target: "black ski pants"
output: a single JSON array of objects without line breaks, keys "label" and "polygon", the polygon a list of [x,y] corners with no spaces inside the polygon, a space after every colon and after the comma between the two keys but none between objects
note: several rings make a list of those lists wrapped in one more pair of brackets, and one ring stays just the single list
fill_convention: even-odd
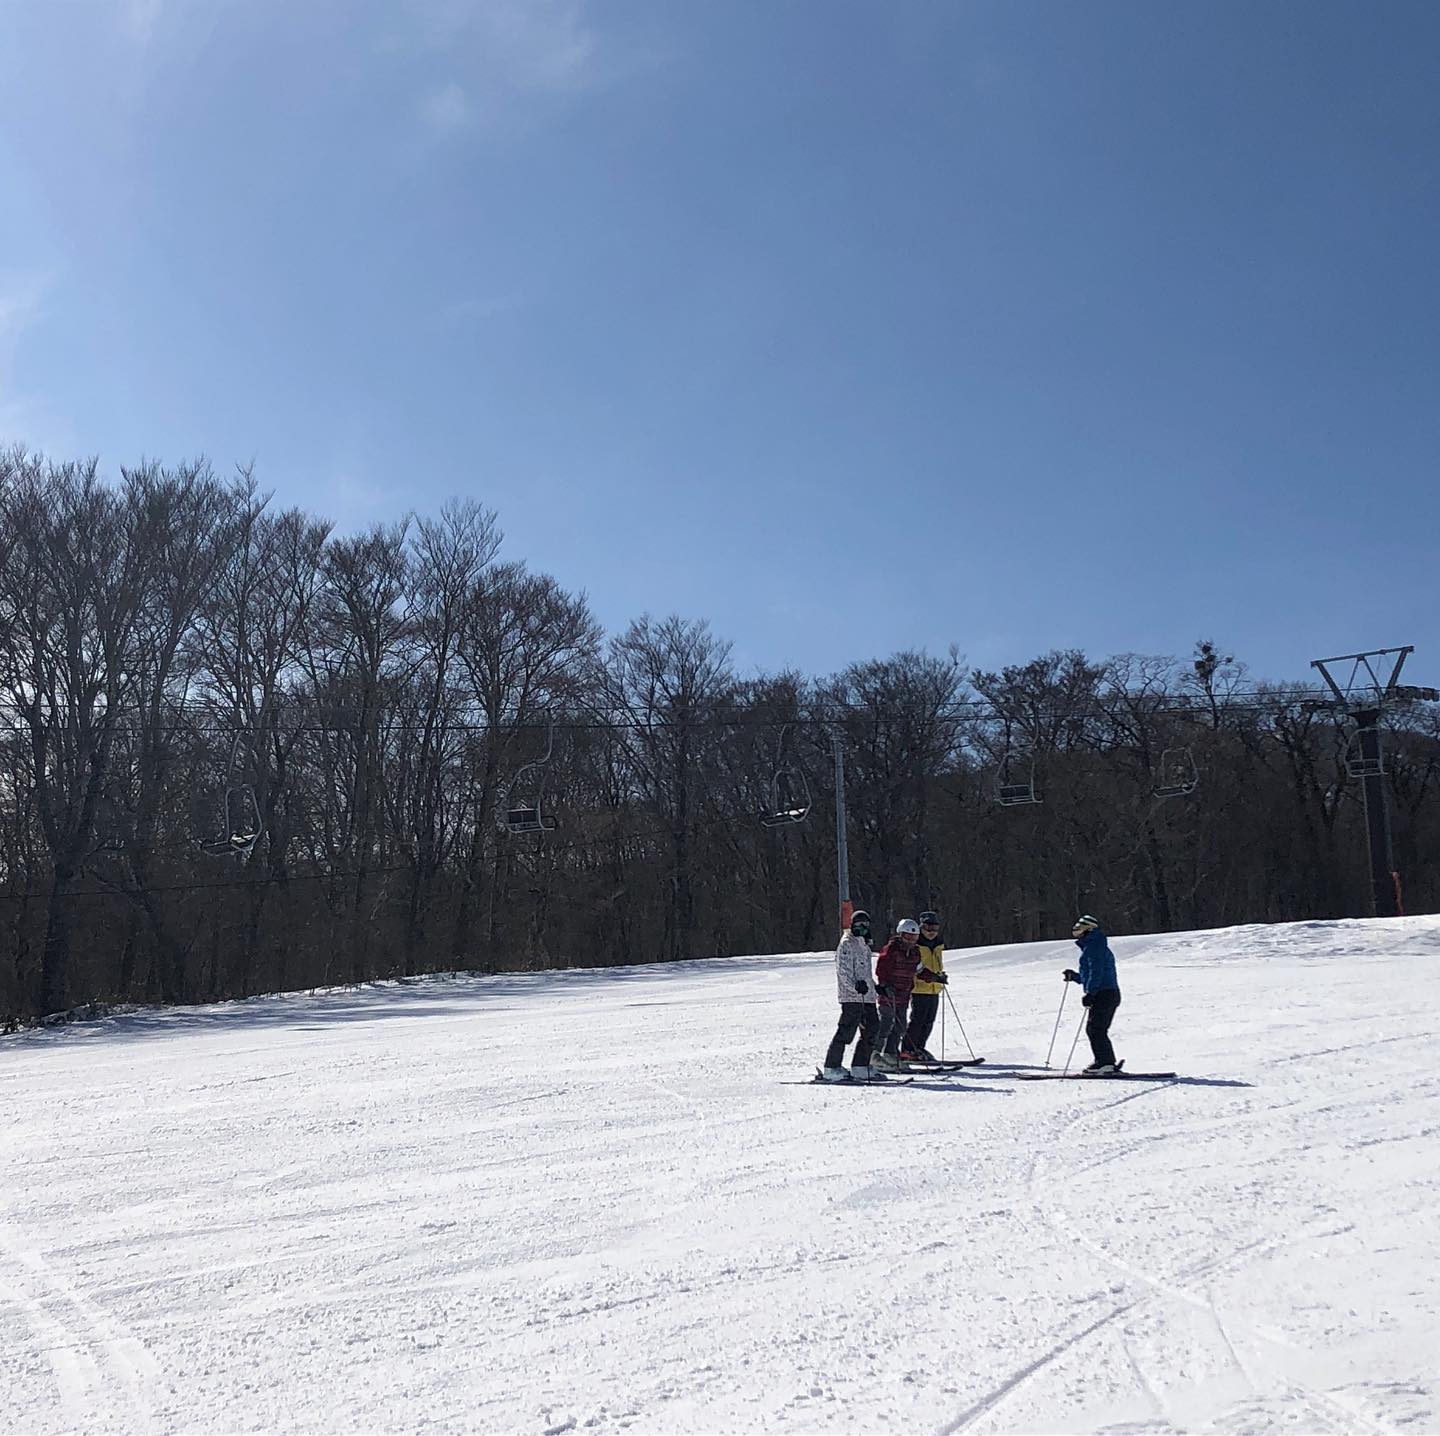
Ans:
[{"label": "black ski pants", "polygon": [[878,1031],[875,1041],[876,1050],[886,1052],[898,1059],[903,1035],[906,1028],[906,1013],[908,1002],[880,997],[878,1004]]},{"label": "black ski pants", "polygon": [[941,994],[914,993],[911,998],[909,1022],[904,1044],[907,1050],[918,1052],[926,1048],[936,1020],[941,999]]},{"label": "black ski pants", "polygon": [[1110,1026],[1121,1001],[1119,990],[1097,991],[1089,995],[1088,1017],[1086,1023],[1086,1034],[1091,1046],[1096,1065],[1114,1064],[1115,1053],[1108,1035]]},{"label": "black ski pants", "polygon": [[825,1068],[836,1068],[842,1066],[846,1048],[859,1032],[859,1039],[854,1053],[853,1066],[869,1067],[872,1047],[878,1028],[878,1016],[875,1004],[862,1002],[843,1002],[841,1007],[838,1025],[825,1057]]}]

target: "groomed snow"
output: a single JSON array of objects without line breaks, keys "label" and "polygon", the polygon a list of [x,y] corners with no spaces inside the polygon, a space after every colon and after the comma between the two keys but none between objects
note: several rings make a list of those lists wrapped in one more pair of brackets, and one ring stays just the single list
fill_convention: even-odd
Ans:
[{"label": "groomed snow", "polygon": [[[444,1431],[525,1432],[1349,1432],[1440,1431],[1440,918],[1262,927],[1115,940],[1125,998],[1114,1036],[1131,1069],[1178,1069],[1177,1084],[1017,1082],[1013,1065],[1042,1063],[1073,947],[1068,941],[950,953],[951,993],[986,1066],[959,1078],[856,1091],[799,1085],[820,1060],[836,1014],[830,955],[779,956],[607,971],[430,981],[120,1018],[0,1041],[4,1181],[0,1193],[0,1430],[45,1433]],[[1080,1013],[1072,995],[1056,1053],[1062,1060]]]}]

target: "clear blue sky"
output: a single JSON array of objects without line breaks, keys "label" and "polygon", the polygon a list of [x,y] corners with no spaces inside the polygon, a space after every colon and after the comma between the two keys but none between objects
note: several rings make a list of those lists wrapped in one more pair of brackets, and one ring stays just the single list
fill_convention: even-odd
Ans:
[{"label": "clear blue sky", "polygon": [[1413,641],[1412,679],[1440,681],[1435,565],[1440,496],[1440,3],[1255,0],[985,0],[0,0],[0,435],[66,457],[254,460],[262,486],[349,529],[470,494],[499,511],[506,550],[584,591],[612,631],[643,611],[709,618],[744,670],[790,666],[815,674],[905,647],[959,648],[983,667],[1027,659],[1052,647],[1181,654],[1207,634],[1269,677],[1304,677],[1311,657]]}]

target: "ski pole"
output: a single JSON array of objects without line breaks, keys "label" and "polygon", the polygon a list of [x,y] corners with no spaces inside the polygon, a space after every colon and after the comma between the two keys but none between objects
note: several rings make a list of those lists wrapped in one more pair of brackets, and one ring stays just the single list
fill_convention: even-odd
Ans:
[{"label": "ski pole", "polygon": [[957,1026],[965,1043],[971,1059],[974,1060],[975,1054],[963,1027],[963,1024],[948,992],[948,987],[942,987],[946,1000],[957,1017]]},{"label": "ski pole", "polygon": [[1068,981],[1063,984],[1062,991],[1062,997],[1054,1029],[1052,1033],[1052,1039],[1044,1064],[1047,1069],[1051,1066],[1051,1059],[1065,1003],[1070,985]]},{"label": "ski pole", "polygon": [[1082,1010],[1080,1021],[1077,1025],[1075,1036],[1068,1056],[1063,1071],[1068,1072],[1082,1029],[1083,1030],[1086,1018],[1086,1013]]},{"label": "ski pole", "polygon": [[942,1031],[941,1044],[941,1061],[945,1061],[945,1010],[943,1004],[940,1010]]}]

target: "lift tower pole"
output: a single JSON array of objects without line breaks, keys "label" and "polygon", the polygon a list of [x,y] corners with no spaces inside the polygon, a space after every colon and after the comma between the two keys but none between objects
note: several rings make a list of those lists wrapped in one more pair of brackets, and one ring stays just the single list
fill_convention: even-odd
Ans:
[{"label": "lift tower pole", "polygon": [[[1373,912],[1378,917],[1400,916],[1402,912],[1400,878],[1393,865],[1380,723],[1385,704],[1399,699],[1436,698],[1436,689],[1399,686],[1398,679],[1406,657],[1413,651],[1413,645],[1312,661],[1336,697],[1325,705],[1355,720],[1357,756],[1346,758],[1346,772],[1362,781],[1370,866]],[[1343,675],[1343,664],[1350,664],[1348,679]]]},{"label": "lift tower pole", "polygon": [[837,882],[842,933],[848,929],[853,910],[850,897],[849,882],[847,825],[845,798],[845,776],[843,742],[840,730],[837,726],[831,730],[834,770],[836,822]]}]

